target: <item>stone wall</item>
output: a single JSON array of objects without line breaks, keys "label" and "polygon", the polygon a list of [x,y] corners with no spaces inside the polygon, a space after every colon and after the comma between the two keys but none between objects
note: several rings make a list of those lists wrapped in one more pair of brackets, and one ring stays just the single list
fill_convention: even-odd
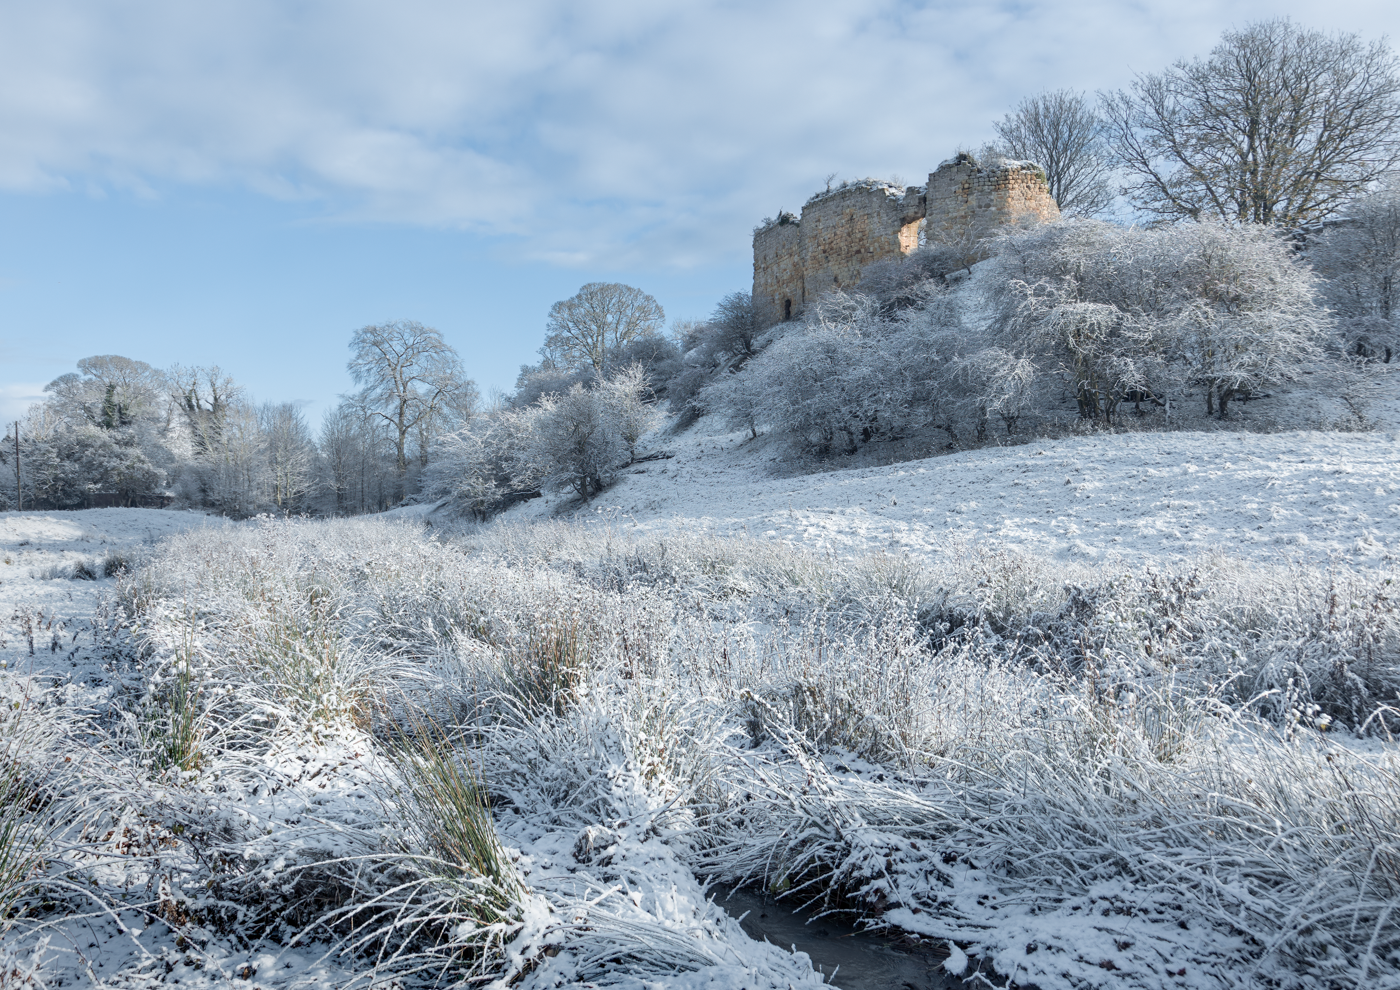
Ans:
[{"label": "stone wall", "polygon": [[800,231],[799,222],[789,214],[756,230],[754,237],[754,281],[752,297],[762,316],[762,325],[767,326],[800,312],[804,302]]},{"label": "stone wall", "polygon": [[1000,224],[1027,219],[1046,222],[1060,218],[1058,206],[1049,194],[1044,171],[1033,162],[1005,161],[993,167],[982,167],[971,155],[960,155],[944,163],[929,177],[926,195],[926,240],[959,243],[969,240],[978,240]]},{"label": "stone wall", "polygon": [[905,187],[873,180],[851,183],[813,196],[804,207],[799,221],[788,213],[755,229],[753,303],[763,326],[799,315],[809,303],[828,291],[855,288],[867,266],[880,259],[905,256],[926,240],[978,240],[997,224],[1029,217],[1038,220],[1058,219],[1059,209],[1049,194],[1043,171],[1033,163],[1007,161],[984,169],[970,156],[960,155],[930,175],[927,187]]},{"label": "stone wall", "polygon": [[924,212],[921,196],[914,196],[912,212],[905,188],[886,183],[858,183],[813,197],[803,208],[800,226],[800,245],[805,302],[835,289],[851,290],[858,284],[865,266],[882,258],[903,256],[909,244],[917,245],[919,224]]}]

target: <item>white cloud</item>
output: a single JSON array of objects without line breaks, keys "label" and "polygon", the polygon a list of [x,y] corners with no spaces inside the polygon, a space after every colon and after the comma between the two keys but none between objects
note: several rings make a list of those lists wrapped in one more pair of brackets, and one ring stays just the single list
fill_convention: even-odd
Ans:
[{"label": "white cloud", "polygon": [[319,2],[137,0],[119,5],[53,0],[0,6],[0,187],[18,190],[117,188],[148,194],[165,182],[246,186],[269,196],[319,201],[332,217],[460,227],[515,237],[522,253],[548,259],[642,258],[681,266],[744,253],[748,226],[780,207],[795,208],[827,175],[900,174],[914,182],[960,144],[974,146],[990,134],[990,122],[1023,96],[1045,87],[1112,88],[1178,57],[1204,53],[1225,28],[1288,12],[1309,25],[1376,35],[1400,26],[1392,6],[1343,0],[1319,16],[1313,4],[1201,1],[900,3],[889,0],[699,0],[662,4],[630,0],[591,3]]},{"label": "white cloud", "polygon": [[43,391],[44,383],[0,383],[0,424],[4,424],[1,433],[14,421],[22,418],[32,404],[42,401],[46,397]]}]

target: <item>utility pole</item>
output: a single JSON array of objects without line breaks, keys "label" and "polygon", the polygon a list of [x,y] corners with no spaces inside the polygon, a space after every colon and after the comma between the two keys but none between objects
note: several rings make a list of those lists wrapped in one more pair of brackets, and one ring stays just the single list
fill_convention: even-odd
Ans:
[{"label": "utility pole", "polygon": [[15,420],[14,427],[15,463],[16,485],[16,502],[18,511],[22,511],[22,496],[20,462],[20,422]]}]

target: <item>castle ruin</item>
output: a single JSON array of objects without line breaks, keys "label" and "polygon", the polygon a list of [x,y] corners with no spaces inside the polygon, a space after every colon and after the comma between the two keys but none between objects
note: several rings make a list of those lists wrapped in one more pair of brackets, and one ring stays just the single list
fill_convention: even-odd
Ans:
[{"label": "castle ruin", "polygon": [[1059,208],[1050,195],[1043,170],[1033,163],[1005,160],[983,167],[971,155],[960,154],[929,175],[927,185],[904,187],[888,182],[865,180],[816,194],[804,205],[800,219],[786,212],[754,230],[753,304],[762,327],[799,315],[809,302],[832,290],[856,288],[866,267],[879,259],[906,256],[922,243],[957,242],[984,233],[993,226],[1022,219],[1053,220],[1059,217]]}]

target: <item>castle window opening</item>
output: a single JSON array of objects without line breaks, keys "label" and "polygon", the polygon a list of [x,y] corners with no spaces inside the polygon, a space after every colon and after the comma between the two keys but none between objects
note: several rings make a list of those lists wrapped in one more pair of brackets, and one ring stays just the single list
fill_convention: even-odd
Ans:
[{"label": "castle window opening", "polygon": [[784,305],[784,320],[790,320],[792,313],[792,302],[791,298],[786,298]]}]

